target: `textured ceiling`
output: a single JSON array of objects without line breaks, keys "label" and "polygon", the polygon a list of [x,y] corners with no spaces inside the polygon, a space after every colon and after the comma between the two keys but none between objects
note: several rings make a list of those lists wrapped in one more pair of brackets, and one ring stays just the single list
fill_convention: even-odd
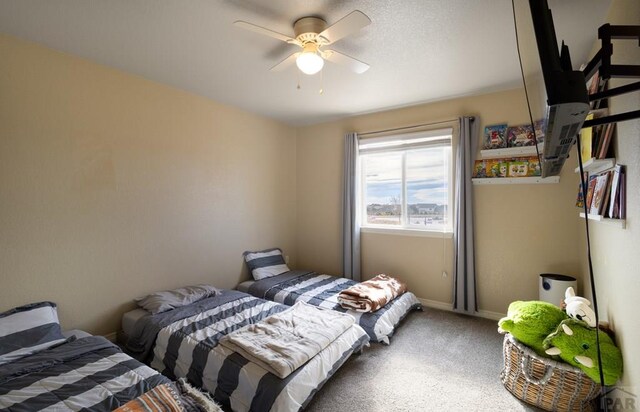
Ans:
[{"label": "textured ceiling", "polygon": [[[315,123],[352,115],[453,97],[516,87],[521,83],[517,57],[510,0],[270,0],[0,0],[0,32],[23,38],[210,98],[220,102],[296,125]],[[297,47],[232,26],[233,21],[244,20],[287,34],[292,34],[292,23],[299,18],[308,15],[320,16],[331,24],[356,8],[371,17],[372,23],[358,33],[335,43],[332,48],[369,63],[372,69],[359,76],[342,67],[327,63],[322,75],[308,76],[298,73],[295,65],[281,72],[270,72],[269,68],[294,51]],[[548,0],[553,12],[558,40],[564,39],[570,47],[575,67],[586,61],[611,0]],[[516,0],[526,72],[533,72],[538,64],[527,1]],[[319,95],[322,77],[324,93]],[[296,88],[299,76],[301,89]]]}]

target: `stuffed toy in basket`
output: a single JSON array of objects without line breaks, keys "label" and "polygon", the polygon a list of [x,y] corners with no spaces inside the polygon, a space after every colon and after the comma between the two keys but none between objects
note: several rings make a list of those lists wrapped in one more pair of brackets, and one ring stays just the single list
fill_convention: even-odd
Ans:
[{"label": "stuffed toy in basket", "polygon": [[507,317],[499,320],[499,331],[506,334],[504,341],[504,368],[501,377],[506,389],[523,401],[551,411],[589,411],[593,409],[593,401],[600,393],[600,368],[596,348],[596,335],[599,339],[605,385],[614,385],[622,374],[622,356],[612,339],[605,333],[590,325],[595,325],[595,317],[588,300],[576,296],[571,287],[565,293],[567,314],[556,306],[549,303],[537,301],[524,302],[520,301],[514,302],[509,306]]}]

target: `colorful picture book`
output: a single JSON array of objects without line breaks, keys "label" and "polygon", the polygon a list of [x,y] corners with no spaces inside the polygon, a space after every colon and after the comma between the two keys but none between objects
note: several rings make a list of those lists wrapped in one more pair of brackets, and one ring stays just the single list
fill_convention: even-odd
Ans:
[{"label": "colorful picture book", "polygon": [[494,149],[507,147],[506,135],[507,129],[507,124],[499,124],[493,125],[486,126],[484,132],[483,149]]},{"label": "colorful picture book", "polygon": [[[607,158],[615,126],[615,123],[604,124],[592,127],[583,128],[580,133],[581,155],[582,155],[583,163],[592,158],[601,159]],[[608,115],[608,109],[599,109],[597,110],[592,110],[587,116],[586,120],[591,120]]]},{"label": "colorful picture book", "polygon": [[537,176],[541,176],[541,167],[539,158],[537,156],[527,157],[528,167],[528,171],[527,176],[532,177]]},{"label": "colorful picture book", "polygon": [[524,124],[526,125],[521,125],[509,127],[507,131],[507,141],[508,147],[515,147],[530,146],[534,145],[534,134],[532,126],[529,124]]},{"label": "colorful picture book", "polygon": [[[578,183],[579,187],[578,193],[577,197],[576,202],[576,207],[583,208],[584,208],[584,200],[585,202],[584,192],[582,186],[582,181]],[[588,172],[584,172],[584,180],[587,185],[588,185]]]},{"label": "colorful picture book", "polygon": [[502,159],[493,159],[479,160],[475,161],[473,177],[478,178],[507,177],[522,177],[541,176],[541,170],[540,163],[537,157],[534,156],[530,157],[525,157]]},{"label": "colorful picture book", "polygon": [[589,177],[589,181],[587,187],[587,192],[585,200],[587,207],[587,209],[589,212],[592,202],[594,190],[596,185],[597,177],[596,175]]},{"label": "colorful picture book", "polygon": [[604,173],[596,177],[596,183],[593,192],[593,196],[591,204],[589,211],[589,214],[596,215],[600,215],[603,208],[605,197],[606,190],[609,180],[609,172]]},{"label": "colorful picture book", "polygon": [[511,161],[508,165],[508,177],[526,177],[528,173],[528,161]]},{"label": "colorful picture book", "polygon": [[576,202],[577,207],[584,208],[585,204],[589,215],[599,215],[605,217],[617,219],[624,219],[626,202],[625,195],[625,167],[622,165],[616,165],[613,169],[594,175],[588,176],[587,191],[586,196],[583,196],[582,186],[580,185]]},{"label": "colorful picture book", "polygon": [[546,124],[546,119],[540,119],[534,122],[535,135],[537,142],[537,143],[541,143],[544,141]]},{"label": "colorful picture book", "polygon": [[[581,128],[579,139],[580,138],[581,151],[582,161],[585,162],[592,158],[592,144],[593,128]],[[589,113],[585,120],[592,120],[594,117],[594,113]]]},{"label": "colorful picture book", "polygon": [[473,177],[479,178],[494,177],[507,177],[508,162],[504,161],[501,159],[488,159],[486,160],[478,160],[475,162],[474,175]]}]

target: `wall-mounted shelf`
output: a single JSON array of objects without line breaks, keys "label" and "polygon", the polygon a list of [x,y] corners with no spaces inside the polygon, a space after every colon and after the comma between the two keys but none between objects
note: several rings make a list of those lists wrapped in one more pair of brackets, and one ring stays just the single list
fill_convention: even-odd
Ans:
[{"label": "wall-mounted shelf", "polygon": [[[626,225],[626,220],[624,219],[616,219],[606,218],[601,215],[595,215],[589,214],[587,219],[599,222],[605,224],[618,227],[624,229],[625,229]],[[585,217],[585,213],[580,213],[580,217],[583,218]]]},{"label": "wall-mounted shelf", "polygon": [[[521,147],[516,147],[497,149],[491,149],[481,150],[480,155],[481,160],[487,159],[508,158],[519,157],[536,156],[537,154],[535,146],[523,146]],[[540,153],[542,153],[544,143],[539,143],[538,146]]]},{"label": "wall-mounted shelf", "polygon": [[559,183],[561,177],[557,176],[553,176],[545,178],[539,177],[517,177],[507,178],[509,177],[501,178],[472,178],[473,185],[494,185],[517,184],[550,184]]},{"label": "wall-mounted shelf", "polygon": [[[611,158],[601,159],[591,158],[583,163],[583,170],[592,174],[597,174],[606,170],[610,169],[614,167],[616,163],[616,158]],[[575,173],[580,173],[580,167],[575,168]]]}]

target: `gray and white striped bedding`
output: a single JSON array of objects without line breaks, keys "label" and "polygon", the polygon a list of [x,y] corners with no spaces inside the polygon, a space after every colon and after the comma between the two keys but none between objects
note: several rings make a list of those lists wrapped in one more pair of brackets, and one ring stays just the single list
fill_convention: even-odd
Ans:
[{"label": "gray and white striped bedding", "polygon": [[[173,318],[171,323],[157,329],[152,326],[165,324],[161,314],[141,318],[135,325],[139,332],[132,337],[134,347],[137,339],[146,340],[146,332],[157,330],[151,366],[172,378],[186,377],[191,383],[208,391],[227,409],[235,411],[276,411],[280,412],[297,411],[305,407],[312,397],[320,388],[349,357],[353,353],[368,345],[368,337],[362,328],[354,325],[303,366],[292,373],[284,379],[279,378],[241,356],[218,344],[220,338],[248,324],[257,322],[271,315],[286,310],[287,306],[263,300],[238,291],[223,291],[220,295],[197,302],[198,311],[194,314],[188,314],[180,319]],[[175,317],[169,311],[166,315]]]},{"label": "gray and white striped bedding", "polygon": [[170,381],[156,371],[125,354],[116,346],[102,337],[91,336],[70,341],[4,365],[0,369],[0,411],[15,412],[43,410],[44,411],[110,411],[122,405],[156,386]]},{"label": "gray and white striped bedding", "polygon": [[254,279],[258,280],[270,277],[289,271],[289,269],[286,264],[281,249],[277,248],[270,249],[256,252],[247,251],[243,253],[247,265]]},{"label": "gray and white striped bedding", "polygon": [[8,363],[58,344],[64,342],[65,338],[62,334],[58,320],[56,303],[50,302],[40,302],[21,306],[0,314],[0,365]]},{"label": "gray and white striped bedding", "polygon": [[418,309],[422,307],[420,302],[413,293],[406,292],[375,312],[364,313],[343,309],[336,300],[339,293],[357,283],[353,280],[305,271],[290,271],[272,277],[253,282],[244,290],[254,296],[292,306],[295,302],[303,301],[316,306],[348,313],[355,317],[356,321],[367,333],[373,342],[389,343],[389,338],[398,324],[411,310]]}]

